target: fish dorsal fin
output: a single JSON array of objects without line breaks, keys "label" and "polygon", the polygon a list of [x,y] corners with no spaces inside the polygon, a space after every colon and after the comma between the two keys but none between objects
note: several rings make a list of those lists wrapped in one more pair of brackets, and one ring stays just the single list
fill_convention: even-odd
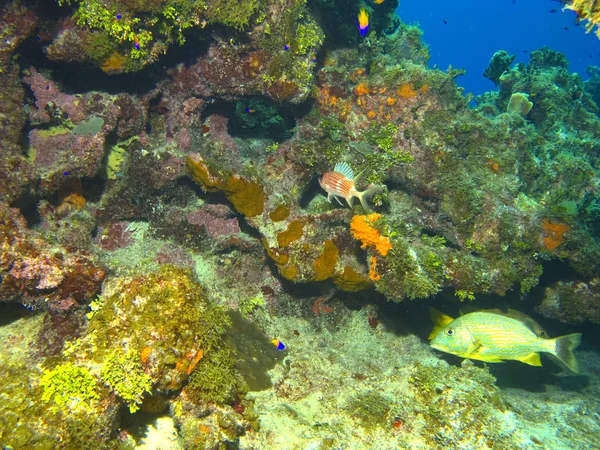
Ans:
[{"label": "fish dorsal fin", "polygon": [[515,358],[522,362],[533,366],[542,366],[539,353],[531,353],[527,355],[519,358]]},{"label": "fish dorsal fin", "polygon": [[436,336],[439,331],[445,327],[454,320],[454,319],[442,313],[438,310],[434,308],[430,307],[429,310],[430,316],[434,324],[433,328],[428,338],[431,340]]},{"label": "fish dorsal fin", "polygon": [[354,178],[354,173],[352,169],[347,163],[343,162],[339,162],[335,165],[334,170],[335,172],[339,172],[347,178],[351,180],[355,179]]}]

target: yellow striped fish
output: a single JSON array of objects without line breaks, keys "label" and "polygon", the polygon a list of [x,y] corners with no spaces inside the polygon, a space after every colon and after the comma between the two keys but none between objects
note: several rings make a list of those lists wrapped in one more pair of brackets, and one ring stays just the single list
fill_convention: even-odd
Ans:
[{"label": "yellow striped fish", "polygon": [[434,328],[430,336],[432,347],[438,350],[465,358],[479,360],[491,363],[502,362],[506,360],[517,360],[530,365],[541,366],[539,353],[544,352],[553,355],[572,371],[578,374],[579,370],[578,363],[573,352],[581,342],[581,334],[577,333],[551,339],[539,337],[524,323],[516,319],[498,314],[486,312],[472,312],[453,319],[431,308],[430,311],[435,323]]}]

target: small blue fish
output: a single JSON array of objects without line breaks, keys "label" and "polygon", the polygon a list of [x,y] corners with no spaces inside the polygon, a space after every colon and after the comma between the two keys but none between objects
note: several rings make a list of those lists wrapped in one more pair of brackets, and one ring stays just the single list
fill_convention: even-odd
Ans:
[{"label": "small blue fish", "polygon": [[272,341],[270,342],[276,347],[277,351],[280,351],[285,350],[286,347],[285,346],[281,341],[277,339],[270,340]]},{"label": "small blue fish", "polygon": [[116,14],[116,20],[120,20],[122,18],[121,14]]},{"label": "small blue fish", "polygon": [[289,43],[288,45],[287,43],[284,47],[284,50],[287,51],[290,49]]}]

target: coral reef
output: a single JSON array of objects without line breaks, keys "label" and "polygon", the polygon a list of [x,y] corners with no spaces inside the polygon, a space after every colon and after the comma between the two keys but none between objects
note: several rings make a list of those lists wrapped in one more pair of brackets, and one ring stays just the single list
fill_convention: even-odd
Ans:
[{"label": "coral reef", "polygon": [[35,233],[30,231],[23,216],[14,208],[9,208],[0,203],[0,223],[1,271],[0,296],[3,302],[18,301],[34,309],[43,305],[66,310],[72,305],[88,300],[98,291],[106,273],[105,269],[90,255],[83,251],[73,251],[52,246]]},{"label": "coral reef", "polygon": [[[598,185],[600,136],[598,68],[590,68],[588,82],[569,72],[565,56],[548,48],[531,51],[529,63],[513,65],[516,56],[499,50],[484,73],[498,88],[473,100],[454,83],[461,70],[427,68],[428,51],[418,27],[402,23],[395,13],[398,1],[252,0],[63,0],[44,6],[12,0],[0,10],[0,116],[4,129],[0,140],[0,307],[7,318],[0,328],[0,379],[0,444],[13,448],[131,448],[143,441],[133,424],[163,416],[147,430],[168,432],[184,448],[369,448],[377,441],[390,448],[586,448],[599,434],[595,413],[600,362],[584,345],[579,353],[588,378],[556,377],[557,367],[486,367],[435,354],[426,344],[425,306],[443,302],[451,309],[466,300],[525,309],[570,326],[600,324],[600,205]],[[365,206],[329,203],[317,179],[343,161],[354,170],[357,191],[376,190]],[[560,434],[544,435],[543,426],[559,427],[550,416],[535,426],[534,405],[561,417]],[[522,399],[505,385],[531,379],[540,384]],[[594,12],[586,1],[570,4],[593,28]],[[356,29],[357,13],[362,10],[370,24],[367,30]],[[551,322],[544,325],[554,337],[559,330]]]},{"label": "coral reef", "polygon": [[587,281],[560,281],[546,288],[541,303],[536,307],[536,311],[546,317],[556,319],[568,323],[581,323],[587,321],[598,324],[600,321],[600,303],[598,299],[600,295],[600,280],[594,277]]}]

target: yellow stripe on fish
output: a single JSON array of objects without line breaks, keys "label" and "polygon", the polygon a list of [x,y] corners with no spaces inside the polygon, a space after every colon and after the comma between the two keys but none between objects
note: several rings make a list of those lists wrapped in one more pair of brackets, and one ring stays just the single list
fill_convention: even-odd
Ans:
[{"label": "yellow stripe on fish", "polygon": [[499,314],[487,312],[472,312],[459,317],[454,320],[438,311],[430,309],[435,325],[430,337],[432,348],[465,358],[479,360],[487,362],[502,362],[506,360],[517,360],[530,365],[541,366],[539,353],[544,352],[553,355],[572,371],[578,374],[579,368],[573,351],[581,343],[581,334],[577,333],[552,339],[539,337],[528,325],[519,320]]}]

